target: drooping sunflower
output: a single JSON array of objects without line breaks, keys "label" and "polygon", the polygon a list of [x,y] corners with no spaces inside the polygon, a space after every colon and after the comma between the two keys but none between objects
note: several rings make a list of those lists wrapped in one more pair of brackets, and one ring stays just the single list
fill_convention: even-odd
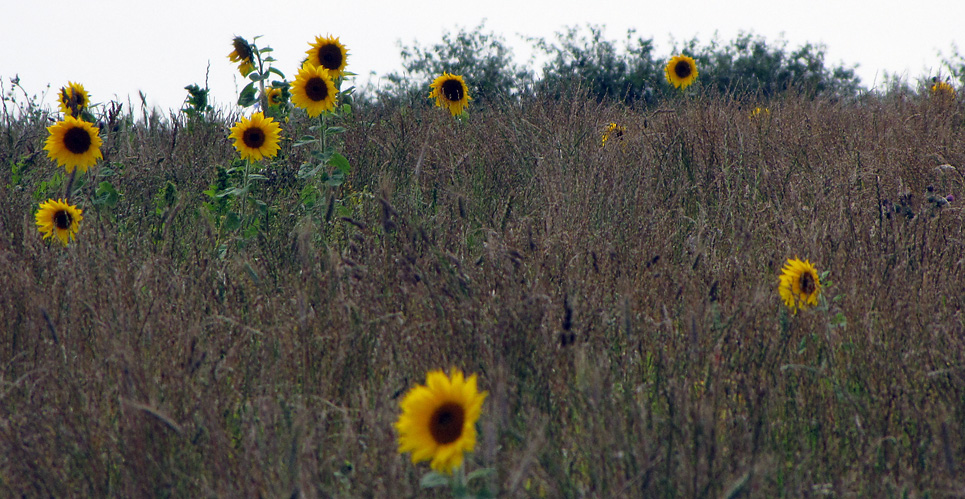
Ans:
[{"label": "drooping sunflower", "polygon": [[243,37],[237,36],[232,39],[233,50],[228,56],[231,61],[239,64],[239,71],[242,76],[247,76],[250,72],[254,70],[253,57],[253,52],[250,44]]},{"label": "drooping sunflower", "polygon": [[73,239],[79,230],[79,222],[83,219],[82,211],[73,205],[69,205],[64,199],[55,200],[49,199],[41,204],[35,216],[36,223],[40,232],[44,234],[43,239],[55,237],[65,246]]},{"label": "drooping sunflower", "polygon": [[679,55],[672,58],[667,65],[665,69],[666,80],[677,88],[684,89],[693,83],[699,74],[694,59],[685,55]]},{"label": "drooping sunflower", "polygon": [[87,122],[68,115],[65,119],[47,128],[50,135],[46,141],[44,149],[48,151],[48,156],[57,161],[59,165],[64,166],[68,173],[73,173],[75,166],[83,173],[99,159],[103,157],[100,148],[103,140],[99,137],[99,129]]},{"label": "drooping sunflower", "polygon": [[90,102],[89,96],[82,84],[72,82],[68,82],[68,85],[61,88],[58,93],[58,103],[61,111],[67,116],[79,117],[81,111],[89,106]]},{"label": "drooping sunflower", "polygon": [[821,292],[821,283],[816,268],[807,260],[802,261],[796,257],[792,259],[788,259],[779,278],[779,293],[782,300],[793,314],[810,306],[816,306]]},{"label": "drooping sunflower", "polygon": [[402,412],[395,424],[398,433],[399,453],[411,452],[412,463],[429,460],[433,470],[451,474],[454,469],[462,465],[464,452],[472,452],[476,443],[475,423],[480,417],[482,404],[488,392],[478,392],[476,374],[467,379],[459,369],[453,368],[449,378],[440,370],[427,373],[426,385],[418,385],[410,390],[399,404]]},{"label": "drooping sunflower", "polygon": [[608,141],[612,139],[615,140],[621,140],[626,132],[626,128],[613,122],[611,122],[606,128],[603,133],[601,139],[601,147],[605,147]]},{"label": "drooping sunflower", "polygon": [[435,98],[437,107],[444,107],[448,109],[453,116],[460,115],[468,105],[468,101],[472,100],[468,92],[468,88],[461,75],[455,75],[444,72],[441,76],[437,77],[430,86],[431,90],[429,97],[430,99]]},{"label": "drooping sunflower", "polygon": [[259,160],[274,157],[280,148],[279,143],[281,128],[271,117],[266,118],[261,111],[253,114],[250,119],[244,117],[231,128],[229,138],[234,140],[234,146],[243,159]]},{"label": "drooping sunflower", "polygon": [[326,111],[331,111],[335,107],[337,91],[328,71],[320,66],[314,66],[306,62],[299,71],[295,80],[291,85],[291,101],[295,106],[305,109],[310,117],[315,117]]},{"label": "drooping sunflower", "polygon": [[334,38],[329,35],[325,37],[317,36],[314,43],[310,43],[311,47],[306,53],[308,57],[307,62],[313,66],[320,66],[328,70],[331,78],[335,79],[343,75],[347,62],[348,51],[345,46],[340,43],[339,38],[335,37]]}]

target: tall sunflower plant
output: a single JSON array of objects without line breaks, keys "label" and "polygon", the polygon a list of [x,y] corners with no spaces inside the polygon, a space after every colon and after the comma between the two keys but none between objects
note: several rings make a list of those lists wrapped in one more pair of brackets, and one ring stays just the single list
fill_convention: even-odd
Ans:
[{"label": "tall sunflower plant", "polygon": [[[237,103],[244,109],[258,104],[261,111],[267,116],[275,119],[286,120],[291,107],[289,84],[284,73],[272,65],[277,60],[272,56],[273,50],[270,46],[260,47],[256,44],[260,36],[255,36],[251,42],[240,36],[235,36],[232,41],[233,50],[228,56],[231,61],[237,63],[240,74],[250,80],[240,93]],[[273,74],[280,78],[266,83],[271,79]]]},{"label": "tall sunflower plant", "polygon": [[[305,111],[309,118],[318,119],[318,123],[309,128],[310,134],[303,135],[294,142],[294,147],[310,147],[311,160],[305,162],[300,166],[297,176],[307,181],[301,192],[301,201],[308,210],[325,205],[325,218],[329,219],[335,209],[340,187],[344,184],[351,169],[348,159],[338,151],[341,141],[339,137],[347,131],[341,124],[352,112],[352,99],[355,87],[342,88],[346,81],[355,74],[346,70],[348,51],[338,38],[330,36],[317,37],[306,52],[306,57],[291,84],[291,101],[294,106]],[[349,208],[339,203],[339,215],[347,217]]]}]

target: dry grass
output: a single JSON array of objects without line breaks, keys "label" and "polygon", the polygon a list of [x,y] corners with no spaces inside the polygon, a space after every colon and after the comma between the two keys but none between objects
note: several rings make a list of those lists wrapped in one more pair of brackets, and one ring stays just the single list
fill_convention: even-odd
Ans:
[{"label": "dry grass", "polygon": [[[926,187],[964,199],[962,171],[935,168],[945,163],[965,168],[965,118],[960,105],[889,96],[849,104],[786,98],[765,103],[771,116],[751,121],[748,107],[720,98],[683,99],[649,112],[601,105],[579,96],[479,110],[461,124],[436,108],[360,110],[349,123],[343,150],[355,167],[342,197],[368,190],[349,218],[313,219],[297,204],[299,149],[287,155],[261,196],[276,208],[262,237],[230,243],[223,257],[216,249],[217,228],[199,209],[218,166],[234,157],[221,123],[188,127],[144,119],[109,135],[104,147],[123,200],[110,212],[87,206],[79,240],[65,250],[42,243],[30,215],[35,190],[56,170],[40,153],[45,125],[25,119],[4,124],[0,198],[0,273],[0,490],[7,496],[412,497],[426,468],[397,455],[393,427],[400,395],[430,369],[454,365],[476,374],[490,395],[484,408],[479,446],[467,465],[497,467],[492,484],[508,497],[644,497],[952,496],[965,494],[965,324],[963,320],[963,219],[960,200],[939,209],[925,200]],[[777,276],[786,257],[806,258],[831,274],[825,306],[788,316],[777,297]],[[159,214],[151,200],[168,180],[178,184],[178,206]],[[600,133],[611,120],[628,127],[627,135],[599,149]],[[28,173],[15,180],[8,165],[26,163]]]}]

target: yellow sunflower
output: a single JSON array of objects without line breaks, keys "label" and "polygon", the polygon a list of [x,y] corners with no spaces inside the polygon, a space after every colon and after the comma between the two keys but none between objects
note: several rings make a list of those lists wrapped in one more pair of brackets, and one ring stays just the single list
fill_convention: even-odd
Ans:
[{"label": "yellow sunflower", "polygon": [[103,158],[100,148],[103,140],[99,137],[99,129],[87,122],[68,115],[65,119],[47,128],[50,135],[46,141],[44,149],[48,151],[48,156],[57,161],[59,165],[64,166],[68,173],[72,173],[75,167],[79,168],[81,172],[86,172],[89,167],[94,165],[98,159]]},{"label": "yellow sunflower", "polygon": [[453,116],[461,114],[468,105],[468,101],[472,100],[462,76],[458,75],[454,75],[444,72],[441,76],[437,77],[430,86],[431,90],[429,97],[430,99],[435,98],[437,107],[446,107]]},{"label": "yellow sunflower", "polygon": [[269,106],[276,106],[280,105],[283,101],[282,96],[282,89],[270,87],[265,89],[267,101]]},{"label": "yellow sunflower", "polygon": [[606,128],[602,136],[601,147],[605,147],[607,143],[611,138],[611,137],[615,140],[622,140],[623,136],[626,132],[626,128],[616,123],[611,122]]},{"label": "yellow sunflower", "polygon": [[934,83],[930,88],[932,95],[942,97],[947,97],[954,98],[956,92],[953,86],[947,82],[943,81],[939,81]]},{"label": "yellow sunflower", "polygon": [[89,106],[90,102],[89,96],[82,84],[75,83],[69,81],[67,86],[62,87],[58,93],[58,103],[61,111],[67,116],[71,116],[78,117],[81,111]]},{"label": "yellow sunflower", "polygon": [[672,58],[667,65],[665,69],[666,80],[677,88],[684,89],[693,83],[699,74],[694,59],[685,55],[679,55]]},{"label": "yellow sunflower", "polygon": [[348,53],[345,46],[340,43],[337,37],[334,38],[330,36],[324,37],[317,36],[315,42],[310,44],[311,48],[306,51],[308,58],[307,62],[313,66],[320,66],[329,71],[330,77],[334,79],[343,75],[346,66]]},{"label": "yellow sunflower", "polygon": [[797,258],[788,259],[779,278],[779,293],[783,302],[793,313],[811,306],[816,306],[821,292],[821,284],[816,269],[808,260],[802,261]]},{"label": "yellow sunflower", "polygon": [[79,223],[83,218],[81,210],[61,199],[56,200],[50,199],[40,205],[35,217],[39,232],[44,233],[44,239],[55,237],[65,246],[73,239],[79,230]]},{"label": "yellow sunflower", "polygon": [[249,43],[243,37],[237,36],[232,39],[233,50],[228,56],[231,61],[234,62],[239,63],[239,71],[242,76],[247,76],[250,72],[254,70],[253,59],[253,52]]},{"label": "yellow sunflower", "polygon": [[769,108],[755,107],[753,111],[749,114],[751,119],[761,118],[770,116]]},{"label": "yellow sunflower", "polygon": [[250,119],[244,117],[231,128],[229,138],[234,139],[234,146],[243,159],[259,160],[274,157],[279,149],[279,142],[281,130],[279,125],[270,117],[266,118],[261,111],[253,114]]},{"label": "yellow sunflower", "polygon": [[398,433],[399,453],[412,453],[412,463],[430,460],[432,469],[451,474],[454,469],[462,465],[464,452],[472,452],[476,443],[475,424],[481,413],[481,407],[488,392],[478,392],[476,374],[466,378],[460,370],[453,368],[449,378],[441,370],[428,372],[426,385],[419,385],[409,390],[400,404],[402,412],[395,424]]},{"label": "yellow sunflower", "polygon": [[299,71],[295,80],[291,85],[291,101],[295,106],[305,109],[310,117],[316,117],[324,111],[330,111],[335,107],[337,91],[328,71],[320,66],[313,66],[309,63],[305,63]]}]

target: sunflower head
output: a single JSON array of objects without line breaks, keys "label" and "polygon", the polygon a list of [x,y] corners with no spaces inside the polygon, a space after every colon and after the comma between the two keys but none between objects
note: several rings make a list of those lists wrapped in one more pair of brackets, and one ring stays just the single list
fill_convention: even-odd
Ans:
[{"label": "sunflower head", "polygon": [[313,66],[310,62],[306,62],[299,71],[295,80],[291,85],[291,102],[297,107],[305,109],[310,117],[315,117],[326,111],[332,110],[336,103],[337,90],[327,69],[321,66]]},{"label": "sunflower head", "polygon": [[239,63],[239,72],[245,77],[254,70],[253,59],[253,51],[251,45],[243,37],[235,36],[232,41],[233,51],[228,55],[229,59],[233,62]]},{"label": "sunflower head", "polygon": [[956,93],[955,89],[950,83],[943,81],[937,81],[930,87],[931,95],[942,98],[954,98]]},{"label": "sunflower head", "polygon": [[482,404],[488,392],[478,392],[476,374],[466,378],[460,370],[453,368],[449,378],[440,370],[427,373],[426,385],[419,385],[411,389],[400,403],[402,412],[394,426],[398,433],[399,453],[409,452],[414,463],[431,459],[431,468],[437,471],[451,474],[453,470],[462,465],[464,452],[472,452],[476,443],[475,423],[480,417]]},{"label": "sunflower head", "polygon": [[455,75],[444,72],[443,74],[435,79],[430,86],[431,90],[429,97],[430,99],[435,98],[437,107],[444,107],[448,109],[453,116],[461,114],[468,105],[468,101],[472,100],[468,92],[468,88],[461,75]]},{"label": "sunflower head", "polygon": [[65,167],[68,173],[73,172],[74,168],[79,168],[81,172],[86,172],[89,167],[94,165],[102,156],[100,149],[103,140],[99,137],[99,129],[85,121],[77,119],[68,115],[65,119],[47,128],[49,135],[44,147],[50,158],[56,160],[58,164]]},{"label": "sunflower head", "polygon": [[81,112],[89,106],[90,102],[89,95],[81,84],[68,82],[68,85],[61,88],[58,93],[58,103],[61,111],[67,116],[79,117]]},{"label": "sunflower head", "polygon": [[244,117],[231,128],[229,138],[234,140],[234,146],[243,159],[257,160],[274,157],[280,148],[279,143],[281,128],[271,117],[266,118],[261,111],[253,114],[250,119]]},{"label": "sunflower head", "polygon": [[606,147],[608,141],[612,139],[613,140],[622,140],[624,135],[626,132],[626,128],[613,122],[611,122],[606,128],[602,134],[601,143],[601,147]]},{"label": "sunflower head", "polygon": [[816,306],[821,292],[821,283],[816,268],[807,260],[802,261],[798,258],[788,259],[779,278],[779,293],[782,300],[793,314],[810,306]]},{"label": "sunflower head", "polygon": [[266,97],[269,106],[278,106],[284,102],[282,89],[280,88],[269,87],[265,89]]},{"label": "sunflower head", "polygon": [[329,71],[330,77],[334,79],[343,75],[347,62],[348,51],[345,46],[340,43],[338,38],[329,36],[323,37],[317,36],[314,43],[310,43],[310,49],[306,51],[307,57],[307,63],[313,66],[320,66]]},{"label": "sunflower head", "polygon": [[672,58],[667,65],[665,69],[666,80],[677,88],[684,89],[693,83],[699,74],[694,59],[685,55],[679,55]]},{"label": "sunflower head", "polygon": [[79,230],[79,223],[83,219],[82,211],[75,206],[67,204],[62,198],[57,200],[49,199],[41,204],[35,216],[36,223],[40,232],[44,234],[43,239],[54,237],[65,246],[73,239]]}]

